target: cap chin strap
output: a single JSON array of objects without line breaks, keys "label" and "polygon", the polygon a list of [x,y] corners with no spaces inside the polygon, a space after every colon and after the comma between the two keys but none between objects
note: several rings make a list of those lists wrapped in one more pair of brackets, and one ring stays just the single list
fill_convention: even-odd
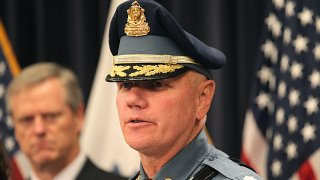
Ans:
[{"label": "cap chin strap", "polygon": [[113,63],[114,65],[125,64],[165,64],[169,65],[174,64],[193,64],[201,66],[196,61],[187,56],[182,56],[166,55],[162,55],[142,54],[131,54],[129,55],[121,55],[113,56]]}]

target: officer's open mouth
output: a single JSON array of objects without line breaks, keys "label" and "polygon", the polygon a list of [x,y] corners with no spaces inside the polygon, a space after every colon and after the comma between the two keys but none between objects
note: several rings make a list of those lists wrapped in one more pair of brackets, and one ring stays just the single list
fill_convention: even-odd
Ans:
[{"label": "officer's open mouth", "polygon": [[141,120],[132,120],[129,122],[134,123],[139,123],[144,121]]}]

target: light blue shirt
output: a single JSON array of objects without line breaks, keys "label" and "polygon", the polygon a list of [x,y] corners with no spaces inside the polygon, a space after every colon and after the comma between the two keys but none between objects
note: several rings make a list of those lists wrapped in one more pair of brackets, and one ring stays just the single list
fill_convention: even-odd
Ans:
[{"label": "light blue shirt", "polygon": [[[220,173],[216,176],[212,179],[228,179],[251,180],[257,180],[262,178],[251,170],[236,163],[229,159],[227,155],[213,146],[208,144],[206,135],[204,131],[201,131],[197,137],[188,145],[183,149],[172,159],[160,169],[160,170],[153,178],[153,180],[163,180],[167,179],[176,180],[186,180],[190,179],[206,165],[212,167]],[[149,180],[141,164],[139,174],[130,179]]]}]

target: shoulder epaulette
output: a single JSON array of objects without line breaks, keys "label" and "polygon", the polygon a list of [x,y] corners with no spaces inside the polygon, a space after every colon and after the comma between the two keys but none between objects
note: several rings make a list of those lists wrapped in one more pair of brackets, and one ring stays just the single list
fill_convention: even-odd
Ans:
[{"label": "shoulder epaulette", "polygon": [[219,172],[213,168],[209,166],[205,165],[193,178],[190,179],[193,180],[210,180],[214,177],[219,174]]}]

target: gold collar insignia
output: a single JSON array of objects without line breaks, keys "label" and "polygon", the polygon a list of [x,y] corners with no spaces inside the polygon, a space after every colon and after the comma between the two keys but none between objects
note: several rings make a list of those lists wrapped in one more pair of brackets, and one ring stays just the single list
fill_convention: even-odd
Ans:
[{"label": "gold collar insignia", "polygon": [[146,23],[146,18],[144,14],[145,11],[136,0],[132,3],[132,5],[127,11],[128,16],[127,21],[127,22],[124,29],[125,33],[129,36],[142,36],[147,35],[150,31],[150,26],[149,28],[147,21]]}]

